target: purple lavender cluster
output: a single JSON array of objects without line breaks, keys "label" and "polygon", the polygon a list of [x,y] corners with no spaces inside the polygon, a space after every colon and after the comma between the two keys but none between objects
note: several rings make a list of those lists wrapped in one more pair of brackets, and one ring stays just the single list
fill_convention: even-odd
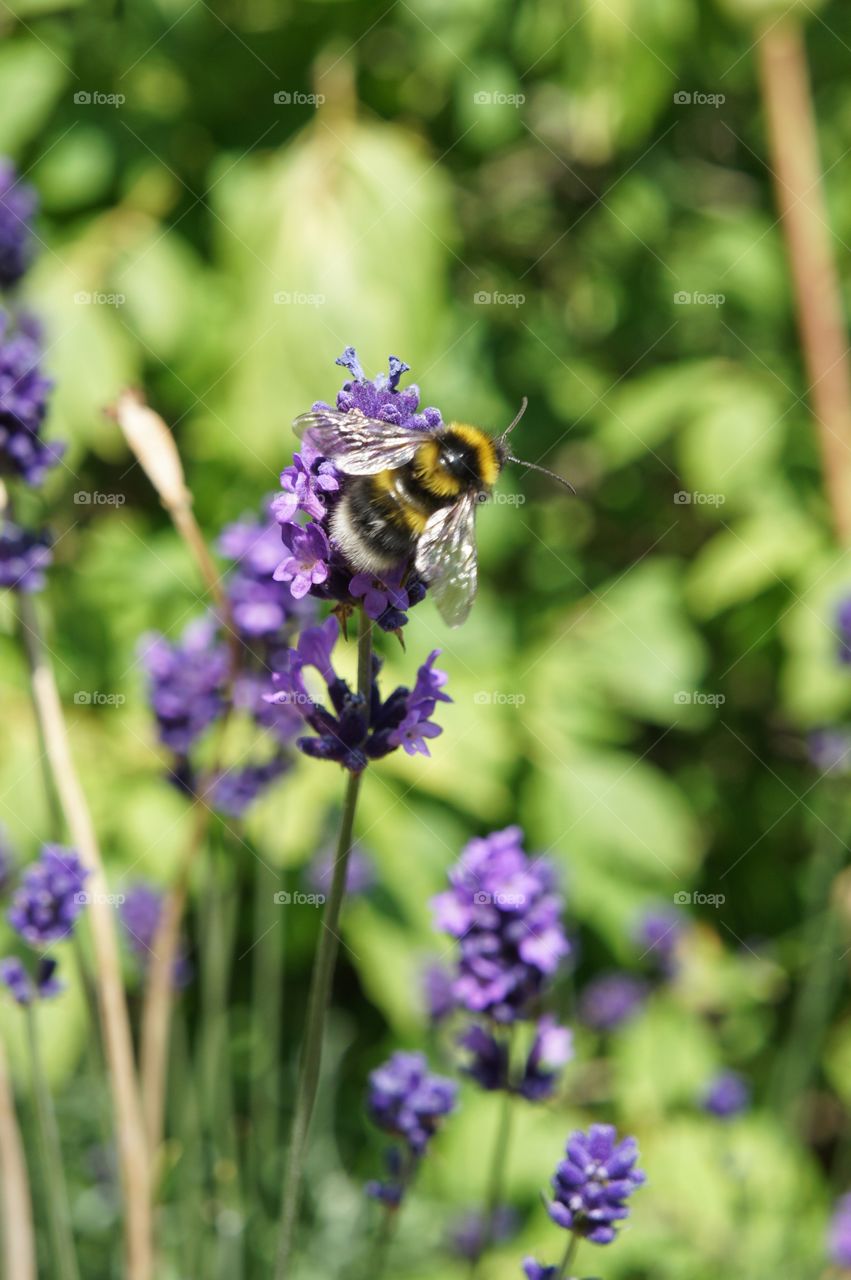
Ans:
[{"label": "purple lavender cluster", "polygon": [[[34,489],[41,485],[48,470],[58,462],[64,451],[63,444],[45,441],[42,433],[52,383],[41,371],[42,348],[40,327],[33,317],[6,304],[0,307],[0,478],[14,479]],[[20,281],[31,261],[33,245],[32,219],[38,206],[34,190],[19,179],[12,163],[0,159],[0,290],[9,290]],[[44,583],[44,570],[50,562],[50,540],[46,533],[35,533],[19,527],[12,519],[4,517],[0,523],[0,587],[29,592],[39,591]]]},{"label": "purple lavender cluster", "polygon": [[0,163],[0,288],[7,289],[17,284],[27,270],[33,255],[33,238],[32,222],[37,210],[37,199],[34,189],[20,179],[13,164],[4,158]]},{"label": "purple lavender cluster", "polygon": [[[139,883],[129,887],[119,908],[121,922],[130,948],[139,960],[143,972],[147,971],[161,917],[163,902],[162,894],[152,886],[144,883]],[[175,987],[181,988],[188,984],[192,975],[192,969],[185,947],[181,945],[175,958],[172,979]]]},{"label": "purple lavender cluster", "polygon": [[[362,603],[367,614],[384,631],[398,631],[408,622],[408,611],[426,596],[425,583],[410,571],[410,565],[402,564],[382,578],[354,570],[330,537],[328,521],[343,491],[346,477],[312,447],[309,431],[290,465],[281,472],[281,492],[273,502],[273,512],[280,525],[285,552],[275,572],[276,579],[287,584],[293,597],[298,600],[309,594],[336,603],[347,611]],[[420,393],[415,384],[400,390],[398,381],[411,367],[396,357],[389,357],[389,372],[367,380],[353,348],[348,346],[336,362],[351,374],[336,397],[336,408],[344,412],[357,410],[365,416],[429,432],[442,424],[440,410],[430,407],[418,412]],[[314,403],[314,411],[333,407],[321,401]]]},{"label": "purple lavender cluster", "polygon": [[52,998],[64,988],[56,976],[57,961],[43,952],[46,946],[69,938],[87,901],[85,886],[89,874],[74,850],[51,844],[43,846],[39,859],[25,870],[7,913],[7,919],[22,940],[39,954],[31,964],[14,955],[0,960],[0,980],[19,1005],[28,1005],[36,999]]},{"label": "purple lavender cluster", "polygon": [[512,827],[469,842],[449,876],[451,888],[433,899],[436,927],[458,940],[458,965],[453,987],[455,1002],[473,1013],[489,1015],[497,1023],[507,1024],[525,1017],[570,949],[561,921],[563,902],[557,890],[554,869],[546,858],[529,859],[523,849],[523,834],[519,826]]},{"label": "purple lavender cluster", "polygon": [[[296,710],[314,734],[297,738],[298,749],[314,758],[337,762],[353,773],[360,773],[371,760],[379,759],[402,746],[408,754],[429,754],[427,742],[443,731],[431,718],[438,703],[452,701],[443,690],[447,676],[433,665],[440,652],[435,649],[419,668],[413,690],[400,685],[384,700],[377,684],[381,662],[374,656],[371,692],[368,702],[335,672],[331,657],[339,635],[339,624],[333,615],[321,625],[302,631],[296,646],[288,649],[273,679],[274,691],[265,699],[272,705]],[[315,670],[325,683],[329,707],[315,700],[305,682],[305,669]]]},{"label": "purple lavender cluster", "polygon": [[[177,643],[156,632],[142,638],[141,651],[160,740],[174,755],[169,775],[180,787],[196,795],[206,795],[221,813],[240,818],[255,800],[287,772],[292,762],[288,748],[303,722],[290,708],[271,705],[265,696],[272,690],[272,673],[296,627],[312,617],[312,603],[298,606],[285,586],[274,579],[273,572],[280,559],[280,532],[267,511],[260,520],[246,518],[225,527],[218,548],[233,563],[225,583],[232,632],[223,619],[211,614],[191,623]],[[199,767],[195,753],[209,727],[231,712],[239,712],[255,730],[251,758],[209,770]]]},{"label": "purple lavender cluster", "polygon": [[[632,1136],[619,1141],[613,1125],[594,1124],[587,1133],[576,1131],[570,1135],[566,1149],[566,1158],[557,1167],[553,1180],[554,1198],[548,1207],[549,1215],[557,1225],[592,1243],[603,1245],[613,1243],[617,1234],[616,1225],[628,1217],[629,1209],[626,1200],[647,1180],[644,1172],[636,1167],[639,1152],[636,1141]],[[523,1264],[527,1280],[553,1280],[562,1273],[558,1267],[544,1265],[529,1257]]]},{"label": "purple lavender cluster", "polygon": [[387,1158],[388,1180],[370,1182],[367,1186],[367,1193],[391,1206],[398,1206],[418,1164],[442,1121],[457,1105],[457,1087],[452,1081],[429,1072],[427,1058],[421,1053],[399,1051],[369,1075],[367,1110],[374,1124],[400,1142],[400,1147],[393,1148]]}]

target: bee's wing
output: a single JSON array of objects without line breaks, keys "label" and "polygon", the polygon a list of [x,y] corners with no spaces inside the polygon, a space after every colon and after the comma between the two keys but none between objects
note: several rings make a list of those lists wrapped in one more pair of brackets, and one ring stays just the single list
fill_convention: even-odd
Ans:
[{"label": "bee's wing", "polygon": [[467,491],[451,506],[439,509],[429,519],[417,545],[416,568],[427,582],[444,620],[452,626],[459,626],[469,614],[477,590],[477,554],[475,532],[477,497],[473,491]]},{"label": "bee's wing", "polygon": [[408,428],[364,416],[358,411],[319,410],[300,415],[294,422],[294,429],[300,438],[309,432],[310,443],[342,472],[353,475],[371,475],[387,469],[396,469],[411,461],[419,447],[429,439],[428,431]]}]

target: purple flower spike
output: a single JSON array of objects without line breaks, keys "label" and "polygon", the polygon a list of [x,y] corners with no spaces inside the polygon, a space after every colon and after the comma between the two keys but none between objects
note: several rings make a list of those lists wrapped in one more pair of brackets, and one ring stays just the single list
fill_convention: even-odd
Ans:
[{"label": "purple flower spike", "polygon": [[303,598],[313,586],[323,583],[328,575],[328,561],[330,549],[327,537],[318,524],[312,523],[305,526],[290,524],[285,526],[282,531],[285,547],[289,553],[278,566],[273,575],[276,581],[289,582],[292,596],[297,600]]},{"label": "purple flower spike", "polygon": [[207,727],[223,713],[225,706],[223,694],[229,663],[226,647],[218,641],[214,622],[210,619],[202,619],[187,627],[178,644],[173,644],[157,632],[142,637],[140,648],[148,678],[151,704],[158,723],[160,741],[178,754],[185,754]]},{"label": "purple flower spike", "polygon": [[542,1101],[551,1097],[556,1091],[561,1069],[573,1058],[573,1036],[570,1030],[557,1024],[554,1017],[547,1015],[539,1019],[534,1040],[526,1062],[523,1078],[518,1087],[518,1092],[530,1101]]},{"label": "purple flower spike", "polygon": [[0,524],[0,587],[14,589],[24,592],[36,592],[44,588],[45,570],[53,560],[49,539],[45,533],[35,534],[8,520],[3,520]]},{"label": "purple flower spike", "polygon": [[433,961],[424,968],[421,974],[421,987],[424,1005],[430,1021],[434,1024],[439,1023],[455,1009],[455,1001],[453,992],[454,976],[450,970],[438,961]]},{"label": "purple flower spike", "polygon": [[401,566],[383,580],[368,573],[357,573],[349,582],[349,593],[355,599],[362,599],[366,615],[374,620],[380,619],[388,608],[403,610],[409,607],[409,599],[407,591],[401,586],[403,571]]},{"label": "purple flower spike", "polygon": [[[125,931],[129,947],[139,959],[143,971],[147,970],[152,956],[154,944],[161,917],[163,898],[160,892],[148,884],[140,883],[129,887],[119,908],[121,923]],[[180,988],[188,984],[191,978],[192,970],[183,945],[181,945],[175,958],[172,979],[174,986]]]},{"label": "purple flower spike", "polygon": [[64,989],[64,984],[56,977],[57,961],[51,957],[45,956],[39,957],[36,967],[35,978],[31,977],[23,963],[18,957],[13,956],[0,960],[0,982],[5,985],[15,1001],[23,1007],[32,1003],[34,999],[48,999],[59,995]]},{"label": "purple flower spike", "polygon": [[271,505],[272,512],[279,525],[285,525],[293,521],[299,511],[317,520],[321,520],[327,512],[323,494],[338,492],[340,483],[336,470],[330,462],[318,460],[309,465],[302,454],[295,453],[292,464],[281,472],[280,481],[283,492],[274,498]]},{"label": "purple flower spike", "polygon": [[750,1088],[744,1077],[733,1071],[724,1071],[712,1079],[705,1090],[702,1099],[703,1110],[725,1120],[739,1114],[748,1108],[750,1101]]},{"label": "purple flower spike", "polygon": [[40,371],[41,350],[38,338],[20,322],[16,330],[11,328],[7,317],[3,316],[0,326],[0,468],[22,477],[30,486],[39,486],[47,470],[58,462],[64,451],[64,445],[45,442],[41,439],[41,428],[47,412],[47,398],[52,384]]},{"label": "purple flower spike", "polygon": [[836,1205],[829,1227],[827,1247],[831,1261],[838,1267],[851,1267],[851,1194],[846,1194],[840,1198]]},{"label": "purple flower spike", "polygon": [[557,1266],[546,1266],[539,1263],[532,1257],[527,1257],[523,1263],[523,1270],[527,1280],[557,1280],[559,1269]]},{"label": "purple flower spike", "polygon": [[430,1073],[425,1055],[415,1052],[398,1051],[385,1063],[370,1073],[367,1106],[371,1118],[376,1125],[392,1136],[402,1139],[416,1156],[422,1156],[440,1122],[456,1106],[457,1086],[449,1079]]},{"label": "purple flower spike", "polygon": [[597,1031],[611,1031],[628,1021],[642,1009],[647,993],[647,984],[627,973],[613,972],[601,975],[588,983],[581,995],[579,1003],[580,1015],[586,1025]]},{"label": "purple flower spike", "polygon": [[433,900],[436,927],[458,939],[458,964],[454,992],[457,1003],[473,1013],[488,1014],[498,1022],[509,1023],[525,1017],[570,949],[561,921],[563,901],[555,889],[555,874],[547,859],[527,857],[523,849],[521,828],[512,827],[469,843],[449,876],[451,888]]},{"label": "purple flower spike", "polygon": [[14,896],[7,917],[11,925],[29,945],[39,948],[69,936],[86,902],[84,887],[89,874],[75,851],[56,845],[44,845],[39,861],[28,867]]},{"label": "purple flower spike", "polygon": [[635,939],[644,956],[652,959],[663,973],[671,975],[676,967],[676,955],[684,934],[684,921],[681,913],[673,908],[665,906],[648,908],[638,919],[635,929]]},{"label": "purple flower spike", "polygon": [[587,1134],[577,1131],[571,1134],[566,1147],[567,1159],[559,1164],[553,1179],[554,1199],[549,1206],[550,1216],[557,1225],[575,1232],[593,1243],[609,1245],[616,1237],[616,1223],[628,1217],[630,1211],[624,1201],[646,1180],[646,1175],[636,1167],[638,1152],[636,1140],[630,1136],[618,1142],[614,1125],[591,1125]]},{"label": "purple flower spike", "polygon": [[20,179],[12,163],[5,159],[0,161],[0,286],[7,288],[17,283],[24,274],[32,258],[33,238],[31,223],[37,208],[37,198],[34,189]]}]

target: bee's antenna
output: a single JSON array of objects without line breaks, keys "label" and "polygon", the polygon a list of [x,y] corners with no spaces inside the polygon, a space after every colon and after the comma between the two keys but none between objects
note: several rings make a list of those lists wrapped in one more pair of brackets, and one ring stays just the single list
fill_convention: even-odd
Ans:
[{"label": "bee's antenna", "polygon": [[522,418],[526,410],[528,403],[528,399],[524,396],[521,401],[520,408],[512,421],[499,438],[499,443],[504,443],[507,438]]},{"label": "bee's antenna", "polygon": [[549,469],[538,464],[523,460],[510,454],[506,454],[506,461],[511,462],[529,469],[543,473],[556,481],[568,489],[575,495],[576,491],[573,485],[565,479]]}]

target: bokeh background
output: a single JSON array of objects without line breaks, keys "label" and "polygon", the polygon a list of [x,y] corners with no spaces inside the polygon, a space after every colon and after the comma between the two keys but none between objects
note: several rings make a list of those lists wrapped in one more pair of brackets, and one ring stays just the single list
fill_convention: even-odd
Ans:
[{"label": "bokeh background", "polygon": [[[468,837],[517,821],[562,871],[577,962],[557,991],[558,1012],[573,1023],[575,994],[600,971],[645,967],[632,928],[647,904],[681,902],[691,924],[677,977],[652,994],[640,1014],[605,1041],[577,1027],[577,1057],[557,1103],[522,1110],[508,1184],[523,1225],[487,1268],[494,1280],[517,1275],[524,1251],[556,1252],[539,1198],[573,1123],[602,1117],[639,1136],[650,1180],[619,1243],[585,1258],[585,1270],[611,1277],[813,1277],[825,1268],[824,1229],[833,1199],[850,1185],[851,1024],[847,986],[851,888],[838,874],[844,858],[842,782],[822,779],[808,758],[807,733],[842,721],[851,700],[851,679],[836,661],[835,607],[851,584],[851,567],[832,541],[799,350],[787,260],[774,199],[753,46],[766,5],[670,0],[319,2],[141,0],[130,6],[17,0],[0,15],[0,145],[40,193],[39,254],[25,297],[46,323],[45,364],[55,381],[49,432],[70,442],[43,498],[57,546],[45,602],[72,735],[115,884],[169,880],[188,835],[184,799],[165,783],[137,656],[139,634],[155,625],[173,636],[206,605],[191,561],[104,408],[126,384],[139,385],[175,430],[205,532],[256,509],[292,453],[291,418],[339,387],[335,358],[351,342],[371,376],[393,352],[409,362],[426,404],[498,431],[529,396],[516,449],[573,479],[576,498],[516,467],[480,517],[481,593],[468,624],[449,634],[430,603],[413,613],[403,652],[385,642],[388,667],[401,678],[437,642],[454,698],[430,761],[398,754],[369,772],[359,819],[359,838],[377,866],[377,886],[347,906],[326,1076],[309,1174],[305,1275],[353,1276],[373,1220],[361,1183],[377,1171],[382,1146],[360,1111],[366,1073],[395,1046],[421,1044],[427,1032],[417,973],[441,948],[427,905]],[[269,905],[329,840],[342,784],[336,770],[304,760],[219,851],[214,917],[190,919],[190,945],[205,927],[221,931],[226,1008],[210,1032],[194,987],[179,1002],[165,1220],[174,1247],[163,1276],[268,1275],[291,1076],[318,913]],[[74,985],[44,1016],[86,1277],[115,1276],[116,1192],[102,1097],[87,1073],[85,1000]],[[481,1199],[498,1103],[470,1088],[438,1143],[400,1228],[393,1271],[412,1280],[450,1280],[466,1273],[443,1245],[451,1216]],[[835,0],[813,12],[803,6],[836,258],[848,292],[851,11]],[[1,641],[0,817],[24,860],[34,856],[49,827],[25,675],[6,610]],[[754,1108],[727,1125],[699,1110],[701,1088],[723,1064],[752,1079]],[[222,1089],[234,1116],[216,1147],[196,1106],[196,1088]],[[236,1173],[235,1151],[261,1120],[259,1194],[249,1196]],[[227,1045],[222,1078],[199,1085],[198,1027]],[[18,1064],[15,1011],[4,1007],[1,1022]],[[431,1037],[435,1066],[449,1046]]]}]

